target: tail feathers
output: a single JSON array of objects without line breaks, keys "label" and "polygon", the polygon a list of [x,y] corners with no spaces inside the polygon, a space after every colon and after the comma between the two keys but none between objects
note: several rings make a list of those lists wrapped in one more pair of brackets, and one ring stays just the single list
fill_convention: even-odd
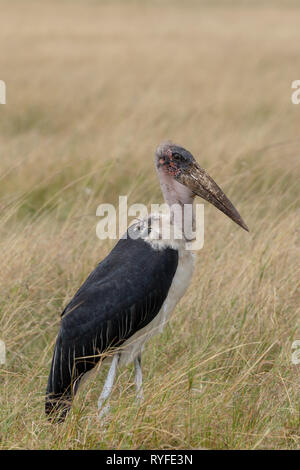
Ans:
[{"label": "tail feathers", "polygon": [[73,384],[72,369],[69,369],[60,337],[58,337],[55,348],[48,380],[45,404],[45,412],[51,422],[62,422],[66,417],[71,407],[73,395],[74,395]]},{"label": "tail feathers", "polygon": [[45,412],[48,417],[49,421],[56,423],[60,423],[64,421],[71,407],[72,401],[72,396],[65,394],[47,394],[45,404]]},{"label": "tail feathers", "polygon": [[81,350],[77,352],[75,348],[72,349],[72,355],[70,348],[63,344],[61,337],[59,334],[55,347],[46,391],[45,412],[51,422],[62,422],[66,417],[71,407],[73,398],[77,392],[79,384],[85,372],[95,364],[88,364],[85,360],[75,361],[75,356],[83,355]]}]

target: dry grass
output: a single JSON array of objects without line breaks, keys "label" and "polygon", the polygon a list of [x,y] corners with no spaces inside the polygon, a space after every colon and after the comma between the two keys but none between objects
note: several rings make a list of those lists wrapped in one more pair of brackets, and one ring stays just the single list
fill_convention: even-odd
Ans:
[{"label": "dry grass", "polygon": [[[0,256],[1,274],[1,337],[7,345],[7,364],[0,367],[0,448],[40,448],[63,449],[98,448],[299,448],[299,366],[291,364],[291,343],[300,338],[299,317],[299,228],[298,213],[300,140],[299,135],[300,106],[291,105],[291,81],[299,78],[299,9],[294,2],[254,2],[138,2],[66,1],[39,2],[1,1],[1,77],[7,83],[7,105],[0,105],[1,173],[0,198],[1,215]],[[163,333],[148,344],[144,354],[145,403],[139,408],[134,403],[133,369],[122,369],[113,392],[111,418],[104,429],[95,421],[96,399],[102,385],[104,371],[81,393],[68,420],[62,425],[49,425],[44,416],[44,394],[55,337],[58,332],[60,311],[95,265],[107,254],[114,244],[96,239],[96,206],[102,202],[116,203],[119,194],[129,194],[129,202],[161,202],[161,196],[153,165],[153,151],[162,138],[169,138],[191,150],[235,203],[252,232],[248,235],[215,209],[206,205],[206,241],[199,255],[192,285]]]}]

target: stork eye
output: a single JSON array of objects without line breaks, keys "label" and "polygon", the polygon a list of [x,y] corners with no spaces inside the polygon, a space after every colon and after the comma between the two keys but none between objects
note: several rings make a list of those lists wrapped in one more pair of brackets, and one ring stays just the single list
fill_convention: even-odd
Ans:
[{"label": "stork eye", "polygon": [[183,159],[183,157],[179,154],[178,153],[174,153],[173,155],[173,159],[177,161],[182,161]]}]

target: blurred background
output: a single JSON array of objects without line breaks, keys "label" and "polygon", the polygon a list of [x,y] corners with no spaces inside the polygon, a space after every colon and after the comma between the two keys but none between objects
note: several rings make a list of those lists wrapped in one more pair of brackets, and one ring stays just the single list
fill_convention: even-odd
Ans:
[{"label": "blurred background", "polygon": [[[216,1],[52,0],[36,1],[0,0],[0,35],[1,59],[0,78],[7,86],[6,105],[0,105],[0,266],[0,338],[7,346],[7,362],[0,366],[0,448],[299,448],[299,365],[291,364],[292,342],[300,338],[299,317],[299,205],[300,105],[291,104],[291,82],[299,78],[299,3],[295,1]],[[95,265],[109,252],[115,242],[96,238],[96,208],[101,202],[117,204],[119,195],[129,195],[129,204],[162,202],[162,198],[153,163],[155,149],[163,138],[186,147],[224,190],[250,228],[249,236],[213,207],[205,206],[205,243],[198,255],[193,283],[163,333],[145,347],[145,401],[140,408],[135,405],[132,369],[123,369],[114,391],[110,421],[103,430],[96,421],[96,400],[104,379],[102,371],[81,393],[67,422],[60,426],[49,425],[44,416],[44,395],[55,338],[59,328],[60,312]]]}]

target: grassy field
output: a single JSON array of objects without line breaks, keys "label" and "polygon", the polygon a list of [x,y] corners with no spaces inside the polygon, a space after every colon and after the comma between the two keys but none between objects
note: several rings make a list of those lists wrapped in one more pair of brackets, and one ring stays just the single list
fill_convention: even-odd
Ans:
[{"label": "grassy field", "polygon": [[[291,104],[291,82],[299,78],[299,8],[295,2],[260,2],[56,1],[30,2],[1,0],[1,79],[7,83],[7,105],[0,105],[0,205],[1,211],[0,248],[0,338],[6,342],[7,362],[0,366],[0,448],[5,449],[209,448],[220,449],[299,448],[300,414],[299,389],[300,365],[291,364],[291,344],[300,337],[299,310],[299,209],[300,106]],[[111,416],[104,428],[96,421],[96,401],[106,373],[105,369],[81,391],[67,420],[63,425],[51,425],[44,416],[44,396],[53,348],[60,321],[60,312],[92,269],[111,249],[115,241],[100,241],[96,236],[96,208],[101,202],[116,203],[119,195],[129,195],[129,202],[155,203],[163,201],[152,161],[157,143],[167,138],[188,148],[228,195],[250,228],[249,235],[210,205],[205,206],[205,246],[198,254],[193,282],[163,333],[147,344],[143,358],[145,402],[139,407],[135,403],[133,368],[121,369],[113,392]]]}]

